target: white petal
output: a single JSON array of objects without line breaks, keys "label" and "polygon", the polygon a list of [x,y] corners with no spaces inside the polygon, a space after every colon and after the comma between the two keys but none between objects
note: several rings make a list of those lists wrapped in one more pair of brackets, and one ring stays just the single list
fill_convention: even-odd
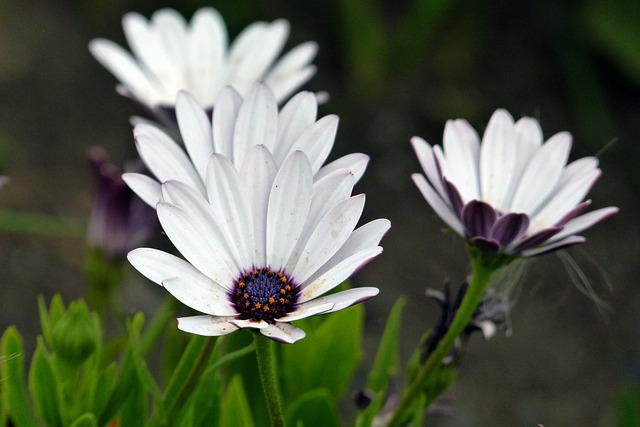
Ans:
[{"label": "white petal", "polygon": [[202,181],[204,181],[209,158],[214,153],[213,141],[213,137],[211,124],[204,110],[190,93],[181,90],[178,94],[176,102],[176,115],[182,139],[188,152],[192,162]]},{"label": "white petal", "polygon": [[224,64],[224,57],[228,41],[225,24],[221,16],[214,8],[205,7],[196,11],[192,19],[188,36],[187,51],[189,64],[189,77],[194,94],[198,98],[205,108],[212,108],[215,98],[223,84],[223,80],[225,76]]},{"label": "white petal", "polygon": [[266,72],[281,51],[287,38],[289,30],[288,22],[284,20],[277,20],[269,24],[258,22],[251,24],[236,38],[230,48],[229,57],[230,72],[229,83],[241,93],[245,93],[248,88],[255,82],[263,78]]},{"label": "white petal", "polygon": [[267,260],[272,269],[277,271],[286,265],[288,259],[296,245],[309,212],[312,190],[312,181],[311,166],[305,154],[298,151],[291,154],[285,161],[275,177],[270,194],[267,216]]},{"label": "white petal", "polygon": [[560,179],[557,186],[558,190],[562,188],[570,183],[580,179],[584,176],[590,174],[592,171],[597,169],[598,163],[598,159],[595,157],[585,157],[576,160],[566,166]]},{"label": "white petal", "polygon": [[270,327],[269,326],[269,324],[262,320],[258,322],[251,320],[238,319],[234,319],[230,321],[231,323],[239,328],[261,329],[260,330]]},{"label": "white petal", "polygon": [[303,151],[308,157],[311,162],[312,170],[314,174],[319,170],[331,151],[335,140],[339,120],[337,116],[333,115],[329,115],[322,118],[315,123],[304,132],[295,142],[292,149]]},{"label": "white petal", "polygon": [[480,143],[478,133],[464,120],[458,120],[450,120],[446,122],[443,139],[443,146],[448,167],[445,177],[454,184],[462,197],[463,201],[467,202],[479,198],[478,167]]},{"label": "white petal", "polygon": [[317,115],[317,102],[314,94],[309,92],[302,92],[297,94],[289,101],[284,105],[278,117],[278,128],[277,143],[273,151],[273,155],[275,159],[279,159],[280,164],[291,150],[294,143],[302,133],[314,123]]},{"label": "white petal", "polygon": [[136,146],[141,158],[145,164],[154,174],[161,183],[170,180],[177,180],[188,184],[204,194],[205,190],[203,183],[190,160],[181,148],[170,138],[165,134],[153,126],[149,126],[144,124],[136,125],[134,130],[136,137]]},{"label": "white petal", "polygon": [[234,318],[230,317],[220,317],[205,315],[201,315],[199,316],[195,316],[178,318],[178,329],[190,333],[205,336],[219,336],[228,334],[237,330],[239,328],[229,322]]},{"label": "white petal", "polygon": [[154,31],[159,42],[163,48],[174,72],[177,71],[176,84],[169,87],[176,91],[183,88],[190,88],[188,79],[187,36],[187,24],[183,16],[173,9],[164,8],[159,10],[154,13],[151,19]]},{"label": "white petal", "polygon": [[566,237],[580,232],[588,228],[619,211],[618,207],[608,207],[596,210],[577,217],[570,221],[564,226],[563,230],[553,237],[552,241],[560,240]]},{"label": "white petal", "polygon": [[571,145],[571,135],[566,132],[562,132],[549,139],[535,154],[528,164],[515,191],[509,211],[531,215],[553,191],[561,177],[568,158]]},{"label": "white petal", "polygon": [[331,311],[334,307],[334,303],[325,301],[318,303],[314,303],[318,300],[313,301],[304,303],[296,306],[295,310],[287,315],[282,317],[274,320],[280,323],[294,321]]},{"label": "white petal", "polygon": [[160,102],[155,85],[150,80],[130,54],[122,48],[109,40],[103,39],[94,39],[89,44],[89,49],[93,56],[119,80],[135,97],[148,104],[153,105]]},{"label": "white petal", "polygon": [[146,203],[155,209],[156,205],[161,199],[161,186],[159,182],[145,175],[137,173],[125,173],[121,177],[129,187],[133,191]]},{"label": "white petal", "polygon": [[326,214],[312,234],[303,250],[299,260],[291,275],[299,283],[304,282],[335,254],[338,250],[345,242],[354,229],[362,213],[364,206],[365,198],[364,193],[350,198],[342,202]]},{"label": "white petal", "polygon": [[338,264],[338,263],[356,253],[368,248],[378,246],[382,238],[390,228],[391,224],[389,220],[385,219],[377,219],[366,224],[353,231],[345,243],[328,262],[323,265],[322,270],[327,270]]},{"label": "white petal", "polygon": [[172,105],[178,90],[185,87],[185,83],[181,71],[174,66],[171,59],[167,54],[166,48],[163,44],[163,41],[155,28],[147,22],[143,16],[137,13],[129,12],[123,18],[123,27],[126,39],[132,51],[135,55],[153,75],[155,79],[160,98],[159,102]]},{"label": "white petal", "polygon": [[254,266],[263,266],[267,265],[266,253],[267,219],[267,214],[268,204],[271,187],[277,171],[274,160],[269,152],[264,146],[260,145],[255,147],[248,152],[243,163],[240,173],[240,179],[244,187],[248,200],[251,205],[250,215],[252,220],[252,226],[254,238],[252,262]]},{"label": "white petal", "polygon": [[346,171],[342,171],[330,175],[314,184],[312,198],[308,216],[297,244],[288,261],[285,270],[291,272],[293,271],[310,237],[315,230],[322,219],[329,211],[350,197],[355,182],[350,172]]},{"label": "white petal", "polygon": [[225,235],[227,241],[231,244],[233,252],[237,257],[241,266],[248,269],[252,267],[254,239],[249,204],[245,196],[245,192],[235,166],[225,157],[215,153],[211,158],[207,173],[207,192],[213,216]]},{"label": "white petal", "polygon": [[[379,289],[371,287],[361,287],[335,293],[327,296],[317,298],[299,305],[294,312],[289,315],[275,320],[279,322],[284,321],[291,321],[311,316],[317,314],[325,314],[341,310],[348,307],[371,298],[375,296],[379,293]],[[302,317],[299,313],[305,314]]]},{"label": "white petal", "polygon": [[288,323],[280,323],[273,325],[269,325],[269,327],[259,331],[264,335],[279,342],[291,344],[305,337],[306,335],[304,331]]},{"label": "white petal", "polygon": [[127,258],[132,265],[142,274],[150,280],[160,285],[166,279],[179,276],[187,279],[200,287],[211,287],[218,286],[187,261],[165,252],[156,249],[148,248],[139,248],[131,251],[127,254]]},{"label": "white petal", "polygon": [[314,66],[309,65],[316,55],[319,46],[313,42],[306,42],[295,47],[284,55],[277,63],[265,78],[265,82],[272,88],[278,102],[286,98],[296,89],[301,86],[315,74],[316,70]]},{"label": "white petal", "polygon": [[425,173],[426,177],[434,190],[438,193],[440,198],[444,198],[448,201],[447,194],[442,185],[442,180],[436,164],[432,147],[424,140],[419,137],[412,137],[410,141],[415,152],[419,162]]},{"label": "white petal", "polygon": [[199,227],[199,239],[207,239],[209,246],[216,252],[211,255],[217,262],[208,269],[214,272],[212,277],[224,286],[228,286],[244,268],[237,257],[235,247],[221,227],[213,210],[206,200],[191,188],[184,184],[177,181],[169,181],[162,185],[163,200],[177,207],[186,212],[188,216],[196,218],[192,221],[192,227]]},{"label": "white petal", "polygon": [[382,247],[375,247],[366,249],[352,255],[326,271],[320,270],[310,278],[307,282],[301,284],[302,288],[297,301],[301,303],[311,300],[331,290],[343,282],[360,267],[382,252]]},{"label": "white petal", "polygon": [[259,83],[253,87],[240,108],[236,123],[233,141],[233,162],[237,165],[241,165],[245,154],[250,148],[256,145],[264,145],[272,152],[276,142],[278,117],[278,108],[272,91],[264,83]]},{"label": "white petal", "polygon": [[352,153],[337,159],[321,168],[314,176],[314,181],[317,182],[332,173],[345,169],[351,172],[354,176],[355,182],[358,182],[363,175],[370,159],[367,155],[360,153]]},{"label": "white petal", "polygon": [[448,202],[444,201],[429,184],[423,175],[415,173],[411,175],[414,182],[424,197],[441,219],[457,233],[462,236],[464,236],[464,227],[458,217],[454,213]]},{"label": "white petal", "polygon": [[210,286],[206,287],[199,286],[187,278],[180,276],[164,280],[162,284],[174,297],[184,304],[196,310],[206,314],[221,316],[233,316],[237,313],[229,299],[227,292],[222,288],[218,286],[214,287]]},{"label": "white petal", "polygon": [[601,170],[597,169],[569,183],[562,188],[548,201],[541,207],[540,211],[535,214],[531,219],[531,223],[529,229],[529,234],[555,225],[572,209],[581,202],[591,187],[601,174]]},{"label": "white petal", "polygon": [[238,165],[233,156],[234,148],[234,135],[238,113],[242,103],[242,98],[236,90],[227,86],[220,91],[220,93],[216,99],[215,106],[212,117],[212,123],[215,152],[223,155]]},{"label": "white petal", "polygon": [[193,214],[189,214],[177,207],[165,202],[160,202],[157,207],[158,216],[163,228],[172,242],[183,256],[193,265],[204,274],[222,286],[229,287],[233,284],[230,278],[239,275],[240,271],[235,272],[235,275],[228,271],[227,265],[232,265],[235,260],[224,249],[219,247],[208,235],[212,235],[210,221]]},{"label": "white petal", "polygon": [[482,200],[499,210],[505,213],[509,203],[508,196],[514,183],[512,179],[517,161],[515,143],[516,136],[513,127],[513,118],[504,110],[498,109],[492,116],[483,137],[480,153],[480,183]]},{"label": "white petal", "polygon": [[577,244],[585,242],[587,240],[581,236],[574,236],[569,236],[561,240],[554,242],[550,244],[546,244],[532,249],[527,250],[522,252],[522,256],[528,257],[544,253],[552,250],[556,248],[568,246]]}]

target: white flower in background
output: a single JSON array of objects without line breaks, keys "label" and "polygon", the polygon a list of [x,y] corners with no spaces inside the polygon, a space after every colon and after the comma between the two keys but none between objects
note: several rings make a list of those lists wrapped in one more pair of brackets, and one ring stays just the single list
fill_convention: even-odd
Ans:
[{"label": "white flower in background", "polygon": [[90,42],[89,48],[94,57],[120,81],[118,93],[133,98],[153,111],[163,107],[173,107],[178,90],[186,90],[192,93],[205,108],[211,109],[220,90],[229,84],[244,96],[256,81],[266,81],[274,92],[277,102],[286,98],[315,74],[315,68],[311,63],[317,51],[317,45],[313,42],[302,43],[277,60],[288,37],[289,27],[288,21],[280,19],[270,23],[256,22],[247,27],[230,46],[224,21],[216,10],[210,7],[198,9],[189,24],[177,11],[170,9],[162,9],[155,12],[149,21],[138,13],[127,13],[123,18],[123,29],[132,54],[110,40],[96,38]]},{"label": "white flower in background", "polygon": [[414,137],[411,141],[426,176],[413,173],[412,178],[425,198],[435,211],[452,229],[475,245],[486,250],[511,255],[532,256],[584,242],[585,238],[575,234],[618,212],[617,207],[609,207],[582,214],[590,204],[590,200],[582,201],[601,173],[596,157],[581,158],[567,165],[572,139],[568,132],[560,132],[543,143],[542,131],[536,119],[525,117],[515,122],[508,112],[499,109],[493,115],[486,129],[481,143],[478,133],[463,119],[448,121],[444,129],[443,146],[429,146],[422,138]]},{"label": "white flower in background", "polygon": [[211,120],[201,105],[187,92],[179,92],[176,103],[176,114],[181,135],[186,151],[160,129],[148,123],[140,123],[134,127],[136,146],[142,160],[159,181],[144,175],[127,173],[123,177],[128,185],[153,208],[161,198],[161,183],[171,180],[181,181],[196,189],[203,197],[207,197],[206,183],[207,166],[212,153],[222,154],[239,169],[248,151],[255,145],[263,145],[269,150],[278,168],[291,152],[299,150],[304,152],[310,160],[315,181],[338,171],[347,170],[353,173],[356,181],[361,177],[368,163],[368,156],[358,153],[349,154],[322,167],[333,146],[339,119],[334,115],[328,115],[316,121],[317,109],[316,97],[311,92],[301,92],[292,97],[279,112],[274,94],[265,83],[257,83],[244,100],[233,88],[227,87],[220,92]]},{"label": "white flower in background", "polygon": [[302,150],[290,153],[280,166],[266,145],[256,145],[244,152],[240,169],[221,153],[209,156],[205,184],[207,197],[190,186],[178,181],[166,181],[161,188],[163,201],[158,204],[157,213],[164,231],[186,260],[154,249],[140,248],[128,253],[131,264],[149,279],[161,285],[183,303],[204,314],[178,319],[180,330],[196,334],[216,336],[230,333],[240,328],[255,328],[264,335],[281,342],[292,343],[304,337],[304,331],[288,323],[309,316],[337,311],[377,295],[379,289],[368,287],[355,288],[323,296],[344,281],[354,272],[383,251],[378,244],[390,225],[386,219],[375,220],[354,230],[364,207],[364,195],[350,196],[356,179],[347,169],[314,180],[312,162]]}]

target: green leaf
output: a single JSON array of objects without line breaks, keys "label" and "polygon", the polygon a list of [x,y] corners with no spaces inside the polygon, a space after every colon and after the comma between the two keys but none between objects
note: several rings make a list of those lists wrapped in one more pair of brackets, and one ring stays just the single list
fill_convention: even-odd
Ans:
[{"label": "green leaf", "polygon": [[105,406],[99,417],[98,425],[105,425],[116,417],[119,410],[129,397],[136,386],[138,381],[135,363],[131,354],[128,350],[124,357],[118,378]]},{"label": "green leaf", "polygon": [[123,404],[120,410],[118,425],[123,426],[144,426],[148,406],[147,397],[143,383],[140,378],[136,375],[136,380],[133,384],[132,388],[128,397]]},{"label": "green leaf", "polygon": [[616,427],[640,427],[640,387],[636,386],[637,387],[628,387],[619,393],[616,403]]},{"label": "green leaf", "polygon": [[62,298],[58,293],[52,299],[48,308],[45,300],[42,296],[38,297],[38,306],[39,316],[42,332],[46,343],[49,348],[53,348],[53,339],[52,332],[54,324],[65,314],[65,307]]},{"label": "green leaf", "polygon": [[94,376],[95,382],[90,390],[90,404],[95,414],[101,414],[105,408],[114,388],[117,368],[115,363],[112,363],[100,372],[98,376]]},{"label": "green leaf", "polygon": [[306,426],[340,427],[340,421],[337,412],[332,394],[326,389],[320,388],[308,392],[302,395],[294,402],[290,406],[285,416],[285,424],[290,426],[302,424]]},{"label": "green leaf", "polygon": [[399,363],[399,346],[398,339],[401,327],[403,309],[406,302],[406,298],[399,298],[394,305],[390,313],[381,339],[373,366],[368,378],[367,387],[376,392],[386,389],[391,376],[398,373],[400,368]]},{"label": "green leaf", "polygon": [[347,309],[332,313],[323,318],[320,324],[316,327],[308,326],[318,319],[305,319],[297,324],[307,333],[306,338],[292,345],[280,345],[281,362],[278,369],[283,380],[284,402],[292,402],[299,396],[309,390],[324,387],[336,398],[340,397],[345,391],[362,357],[362,339],[364,310],[360,304]]},{"label": "green leaf", "polygon": [[94,414],[90,413],[85,413],[76,419],[70,426],[71,427],[96,427],[98,426],[97,421]]},{"label": "green leaf", "polygon": [[5,358],[0,365],[0,372],[2,380],[0,382],[1,398],[4,399],[3,406],[6,412],[15,425],[22,427],[37,427],[38,423],[35,416],[32,411],[29,398],[26,390],[24,378],[24,354],[22,337],[14,326],[10,326],[4,333],[0,342],[0,349],[1,353]]},{"label": "green leaf", "polygon": [[231,381],[222,402],[219,421],[219,427],[253,427],[254,423],[249,403],[244,389],[242,380],[239,376],[235,376]]},{"label": "green leaf", "polygon": [[44,343],[41,336],[39,337],[36,350],[33,357],[29,373],[29,388],[37,409],[40,415],[46,422],[50,426],[65,426],[59,409],[64,405],[61,398],[61,394],[60,381],[55,374],[51,356],[46,352]]},{"label": "green leaf", "polygon": [[9,232],[23,234],[30,234],[44,236],[81,237],[85,231],[85,227],[82,221],[68,218],[60,218],[38,214],[0,210],[0,232]]},{"label": "green leaf", "polygon": [[222,392],[222,383],[219,373],[215,370],[207,370],[203,375],[197,387],[190,396],[185,405],[188,409],[188,413],[182,423],[186,427],[211,427],[217,425],[220,412]]}]

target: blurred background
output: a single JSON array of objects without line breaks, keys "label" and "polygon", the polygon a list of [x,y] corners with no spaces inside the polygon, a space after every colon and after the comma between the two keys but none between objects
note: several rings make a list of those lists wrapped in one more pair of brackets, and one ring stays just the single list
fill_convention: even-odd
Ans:
[{"label": "blurred background", "polygon": [[[90,145],[103,145],[118,166],[136,158],[129,117],[142,112],[115,92],[116,79],[88,53],[87,42],[102,36],[126,47],[120,17],[130,10],[148,16],[161,7],[173,7],[189,18],[198,7],[215,6],[225,18],[231,39],[252,21],[285,18],[292,24],[287,49],[309,39],[319,42],[318,73],[303,89],[328,92],[332,98],[320,108],[320,115],[335,113],[342,117],[332,159],[356,150],[371,155],[371,164],[357,190],[368,194],[363,221],[384,216],[392,221],[392,230],[382,242],[386,252],[354,277],[355,284],[379,286],[382,295],[367,303],[367,352],[361,375],[370,367],[376,344],[392,304],[401,294],[410,298],[404,315],[403,356],[407,359],[424,331],[438,319],[439,307],[423,295],[427,287],[440,288],[446,279],[459,285],[470,270],[462,240],[442,231],[444,225],[411,182],[410,174],[420,170],[408,140],[418,134],[432,144],[440,143],[446,119],[465,118],[481,133],[495,108],[507,108],[514,117],[533,116],[540,121],[546,138],[565,129],[574,135],[572,158],[598,154],[604,174],[591,194],[594,208],[619,205],[621,213],[586,232],[588,243],[567,251],[590,280],[595,295],[585,295],[556,254],[529,261],[505,276],[507,282],[516,283],[511,337],[498,336],[487,343],[475,335],[462,358],[459,379],[447,395],[454,406],[454,416],[432,416],[430,426],[615,426],[616,408],[624,391],[640,383],[640,262],[640,231],[637,221],[640,214],[640,3],[627,0],[541,1],[531,2],[448,0],[329,0],[314,3],[300,0],[166,1],[1,0],[0,5],[0,175],[8,175],[12,182],[0,192],[1,227],[0,246],[0,330],[15,323],[32,351],[38,330],[37,297],[61,293],[66,301],[84,295],[85,229],[93,195],[92,177],[85,154]],[[130,268],[124,293],[127,310],[151,312],[165,294]],[[21,227],[11,213],[45,215],[63,220],[38,232],[18,231]]]}]

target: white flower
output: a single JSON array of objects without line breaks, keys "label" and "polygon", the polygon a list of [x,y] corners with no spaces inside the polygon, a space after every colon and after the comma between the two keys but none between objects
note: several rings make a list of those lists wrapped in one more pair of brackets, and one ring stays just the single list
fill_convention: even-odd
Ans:
[{"label": "white flower", "polygon": [[375,220],[354,230],[364,207],[364,195],[350,196],[356,179],[348,170],[341,170],[314,181],[312,164],[302,151],[294,151],[279,166],[265,145],[257,145],[248,150],[239,169],[221,153],[209,157],[205,185],[207,198],[186,184],[176,181],[166,181],[161,188],[163,201],[158,204],[157,213],[165,232],[186,260],[154,249],[140,248],[128,253],[131,264],[149,279],[161,285],[183,303],[204,314],[199,316],[180,318],[178,326],[183,331],[203,335],[224,335],[241,328],[256,328],[264,335],[281,342],[292,343],[304,337],[304,332],[288,322],[318,314],[333,312],[375,296],[379,289],[370,287],[356,288],[324,296],[383,250],[378,244],[390,225],[386,219]]},{"label": "white flower", "polygon": [[206,6],[195,13],[189,25],[177,11],[170,9],[162,9],[155,12],[149,21],[137,13],[127,13],[123,18],[123,29],[133,55],[113,42],[105,39],[95,39],[90,42],[89,48],[94,57],[120,81],[118,92],[134,99],[153,110],[163,107],[173,107],[178,90],[190,91],[208,109],[212,108],[218,92],[225,86],[231,85],[243,96],[255,82],[264,80],[271,86],[278,102],[286,98],[315,74],[315,68],[311,63],[317,51],[317,44],[309,42],[299,45],[277,60],[288,36],[289,25],[286,20],[277,20],[271,23],[257,22],[250,25],[228,47],[228,38],[224,21],[216,10]]},{"label": "white flower", "polygon": [[186,151],[157,127],[147,123],[137,124],[134,129],[136,144],[141,159],[158,180],[139,174],[126,174],[122,177],[141,198],[154,207],[161,198],[160,183],[171,180],[176,180],[188,184],[206,198],[206,175],[209,158],[215,152],[223,155],[239,168],[247,152],[255,145],[264,145],[271,153],[278,168],[290,153],[297,150],[303,151],[311,162],[312,171],[316,180],[340,170],[352,171],[357,181],[363,174],[368,162],[368,156],[358,153],[349,154],[322,167],[333,146],[339,119],[334,115],[328,115],[316,121],[317,109],[316,97],[311,92],[301,92],[292,97],[279,111],[273,92],[265,83],[257,83],[244,100],[233,88],[227,87],[220,92],[211,120],[196,100],[186,92],[179,92],[176,103],[176,112],[179,128]]},{"label": "white flower", "polygon": [[567,165],[572,138],[568,132],[560,132],[543,143],[542,131],[536,119],[525,117],[515,123],[507,111],[498,109],[493,115],[486,129],[481,144],[478,133],[463,119],[448,121],[445,127],[442,148],[438,146],[430,147],[422,138],[414,137],[411,141],[426,175],[413,174],[412,178],[425,198],[440,217],[454,230],[477,246],[488,250],[513,255],[532,256],[586,241],[583,237],[575,234],[618,212],[616,207],[603,208],[581,215],[590,204],[590,200],[582,201],[601,173],[596,157],[581,158]]}]

